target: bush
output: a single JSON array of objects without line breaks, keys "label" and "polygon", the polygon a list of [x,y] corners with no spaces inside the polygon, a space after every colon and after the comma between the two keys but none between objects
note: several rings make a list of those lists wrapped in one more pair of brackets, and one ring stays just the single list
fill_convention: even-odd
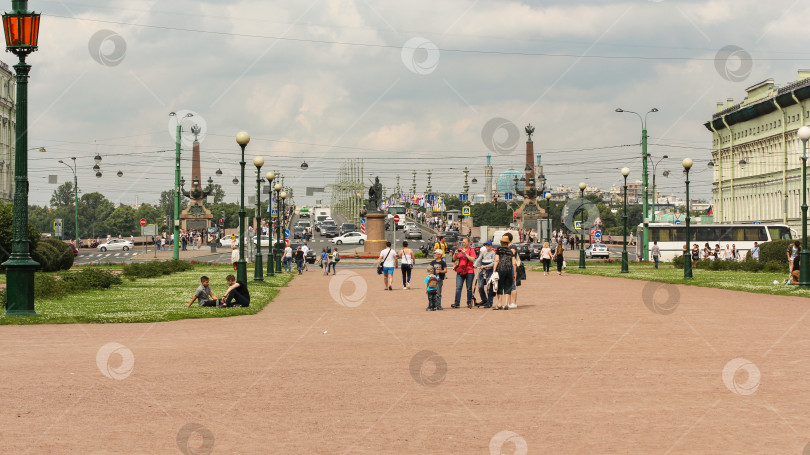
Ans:
[{"label": "bush", "polygon": [[71,292],[79,292],[91,289],[108,289],[112,285],[122,283],[122,279],[118,276],[106,270],[93,268],[87,268],[79,272],[63,274],[61,278],[66,288]]},{"label": "bush", "polygon": [[131,263],[123,267],[123,275],[129,279],[144,278],[150,278],[190,270],[193,268],[193,264],[179,260],[172,260],[170,261],[153,261],[142,263]]},{"label": "bush", "polygon": [[7,295],[6,288],[2,288],[4,289],[0,289],[0,304],[1,304],[3,308],[7,308]]},{"label": "bush", "polygon": [[52,272],[58,270],[58,260],[59,252],[52,244],[41,242],[31,251],[31,255],[34,260],[40,264],[42,272]]},{"label": "bush", "polygon": [[34,295],[35,299],[46,299],[63,298],[67,293],[67,287],[53,276],[40,273],[36,273],[34,280]]},{"label": "bush", "polygon": [[[0,202],[0,264],[6,261],[9,257],[12,250],[13,226],[13,204]],[[29,251],[33,252],[38,244],[40,239],[40,231],[29,223],[28,230],[28,237],[30,241],[29,246]]]},{"label": "bush", "polygon": [[[788,269],[787,262],[783,261],[782,263],[756,261],[747,259],[741,262],[721,260],[702,260],[696,261],[693,265],[693,269],[698,269],[714,271],[734,271],[757,272],[780,273],[787,273]],[[673,259],[673,267],[683,269],[683,256],[678,256]]]},{"label": "bush", "polygon": [[[787,257],[786,253],[789,247],[796,240],[775,240],[773,241],[767,242],[760,244],[760,261],[765,262],[781,262],[785,264],[785,270],[787,270]],[[800,243],[801,239],[799,239]]]},{"label": "bush", "polygon": [[46,243],[55,247],[58,252],[58,256],[53,261],[55,270],[68,270],[73,266],[74,260],[72,247],[68,244],[60,240],[50,238],[52,239],[44,239],[40,240],[40,243]]}]

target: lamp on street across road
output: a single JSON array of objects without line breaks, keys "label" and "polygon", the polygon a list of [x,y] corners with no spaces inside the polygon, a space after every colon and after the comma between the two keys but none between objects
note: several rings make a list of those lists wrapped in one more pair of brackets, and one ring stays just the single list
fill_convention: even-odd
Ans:
[{"label": "lamp on street across road", "polygon": [[690,218],[689,211],[690,213],[689,180],[689,172],[693,164],[693,160],[689,158],[685,158],[682,163],[686,177],[686,227],[685,231],[686,235],[686,250],[684,254],[684,279],[689,279],[693,278],[692,271],[690,237]]},{"label": "lamp on street across road", "polygon": [[806,287],[810,286],[810,253],[807,246],[807,215],[808,209],[806,193],[807,195],[807,142],[810,137],[810,127],[804,126],[798,129],[797,135],[802,141],[803,147],[802,158],[802,204],[801,208],[802,212],[802,248],[800,254],[800,269],[799,286]]},{"label": "lamp on street across road", "polygon": [[621,171],[624,180],[623,193],[623,247],[622,254],[621,273],[629,273],[627,245],[628,216],[627,213],[627,178],[630,173],[630,168],[624,167]]},{"label": "lamp on street across road", "polygon": [[[583,205],[580,215],[581,218],[580,223],[580,253],[579,268],[584,269],[586,268],[585,261],[584,238],[584,220],[585,210]],[[587,184],[584,182],[580,182],[578,186],[580,190],[580,198],[584,201],[584,191],[587,187]]]},{"label": "lamp on street across road", "polygon": [[[176,155],[175,172],[174,205],[174,217],[173,221],[174,225],[173,232],[173,259],[179,260],[180,231],[180,208],[180,170],[182,121],[187,118],[193,117],[193,114],[188,113],[182,118],[178,117],[175,112],[171,112],[169,115],[176,118],[177,122],[176,131]],[[100,161],[101,157],[97,155],[96,162]],[[97,177],[100,177],[100,173],[97,173]]]},{"label": "lamp on street across road", "polygon": [[244,250],[245,244],[245,221],[246,214],[244,204],[244,186],[245,164],[244,156],[245,148],[250,141],[250,136],[247,132],[241,131],[236,136],[236,140],[241,149],[241,159],[240,163],[241,169],[241,187],[240,206],[239,217],[240,221],[239,228],[239,259],[237,262],[237,280],[245,283],[247,280],[246,263]]}]

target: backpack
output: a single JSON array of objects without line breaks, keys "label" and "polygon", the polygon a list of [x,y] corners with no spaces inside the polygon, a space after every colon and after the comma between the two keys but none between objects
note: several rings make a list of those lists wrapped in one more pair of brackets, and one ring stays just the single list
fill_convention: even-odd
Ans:
[{"label": "backpack", "polygon": [[428,281],[427,286],[429,288],[437,288],[439,283],[438,284],[438,279],[435,275],[431,275]]}]

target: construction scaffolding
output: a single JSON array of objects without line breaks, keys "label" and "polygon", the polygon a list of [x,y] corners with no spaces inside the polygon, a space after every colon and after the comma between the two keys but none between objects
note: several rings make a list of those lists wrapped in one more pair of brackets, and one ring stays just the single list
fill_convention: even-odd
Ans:
[{"label": "construction scaffolding", "polygon": [[360,220],[360,213],[363,208],[364,201],[366,197],[366,186],[364,183],[364,165],[361,159],[345,160],[340,168],[335,183],[328,186],[332,189],[331,203],[330,205],[332,214],[339,214],[346,218],[346,220],[359,226]]}]

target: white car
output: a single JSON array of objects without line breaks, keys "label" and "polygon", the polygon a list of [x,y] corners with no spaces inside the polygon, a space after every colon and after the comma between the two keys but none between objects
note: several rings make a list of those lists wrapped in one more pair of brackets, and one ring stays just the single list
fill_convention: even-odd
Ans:
[{"label": "white car", "polygon": [[359,232],[349,232],[345,234],[331,239],[331,243],[339,245],[344,244],[356,244],[363,245],[367,238],[366,234],[362,234]]},{"label": "white car", "polygon": [[134,248],[134,244],[128,240],[122,239],[110,239],[108,243],[102,244],[96,248],[102,252],[105,252],[109,250],[120,250],[127,251]]},{"label": "white car", "polygon": [[[232,245],[231,235],[228,235],[221,238],[218,246],[223,247],[230,248]],[[239,244],[239,235],[235,235],[234,237],[235,239],[232,243],[238,246]]]},{"label": "white car", "polygon": [[607,246],[603,244],[593,244],[586,249],[585,252],[586,257],[590,258],[599,257],[609,258],[609,254]]}]

